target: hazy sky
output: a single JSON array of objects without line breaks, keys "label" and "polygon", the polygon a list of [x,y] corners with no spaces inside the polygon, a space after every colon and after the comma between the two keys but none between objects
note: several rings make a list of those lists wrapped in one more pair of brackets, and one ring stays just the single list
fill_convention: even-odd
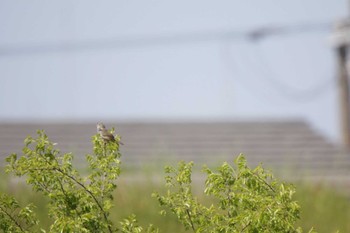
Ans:
[{"label": "hazy sky", "polygon": [[[99,120],[103,119],[126,120],[149,119],[183,120],[292,119],[301,119],[310,122],[314,128],[333,139],[338,138],[338,116],[335,55],[329,40],[331,29],[327,29],[299,32],[292,29],[296,25],[328,25],[347,15],[348,6],[346,0],[299,0],[279,1],[273,0],[179,1],[32,1],[0,0],[0,119],[5,121],[54,120]],[[291,29],[290,33],[268,36],[256,42],[242,37],[248,32],[266,26],[273,26]],[[222,40],[221,36],[228,32],[237,33],[229,40]]]}]

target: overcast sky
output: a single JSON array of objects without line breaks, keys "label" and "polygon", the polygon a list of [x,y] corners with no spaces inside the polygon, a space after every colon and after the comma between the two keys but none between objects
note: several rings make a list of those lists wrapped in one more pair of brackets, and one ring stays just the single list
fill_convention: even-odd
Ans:
[{"label": "overcast sky", "polygon": [[[0,0],[0,119],[7,121],[101,120],[105,119],[122,120],[223,120],[268,119],[299,119],[307,121],[324,135],[334,140],[338,139],[338,115],[335,54],[329,40],[331,28],[326,26],[346,16],[349,7],[346,0],[291,0],[287,1],[265,0],[190,1],[184,0],[168,1],[32,1]],[[286,32],[279,35],[268,34],[264,37],[247,37],[248,33],[266,26],[282,28]],[[297,30],[298,25],[307,26],[311,31]]]}]

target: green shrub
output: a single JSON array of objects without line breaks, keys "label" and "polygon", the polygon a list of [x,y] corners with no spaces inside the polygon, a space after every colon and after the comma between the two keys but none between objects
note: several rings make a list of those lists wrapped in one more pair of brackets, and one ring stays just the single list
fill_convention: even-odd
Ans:
[{"label": "green shrub", "polygon": [[[207,174],[204,193],[214,198],[214,202],[211,206],[206,206],[200,203],[196,197],[192,194],[191,187],[192,162],[187,164],[183,162],[179,163],[178,168],[166,167],[166,184],[169,188],[164,196],[157,193],[153,194],[158,200],[161,206],[165,206],[178,217],[179,221],[188,229],[192,229],[193,232],[302,232],[301,228],[295,228],[295,222],[299,219],[300,209],[299,205],[292,199],[295,190],[293,186],[277,182],[273,177],[271,173],[267,172],[260,166],[253,169],[248,168],[244,157],[240,154],[235,161],[237,168],[235,169],[226,162],[214,172],[208,168],[203,169]],[[167,213],[163,209],[162,214]]]},{"label": "green shrub", "polygon": [[[48,200],[48,209],[49,217],[53,220],[48,231],[53,232],[159,232],[151,223],[148,227],[141,227],[133,214],[126,218],[118,221],[112,221],[111,214],[111,209],[113,205],[113,193],[117,187],[117,180],[120,174],[121,158],[119,151],[119,138],[114,142],[105,143],[97,134],[92,137],[93,147],[93,154],[86,156],[90,172],[87,176],[83,176],[72,166],[73,154],[62,154],[42,131],[38,131],[38,138],[26,137],[22,156],[18,157],[16,153],[8,156],[6,171],[20,177],[24,176],[27,182],[35,192],[42,193]],[[204,193],[212,198],[213,202],[209,207],[200,203],[193,193],[191,187],[192,183],[191,179],[193,163],[180,162],[178,168],[166,167],[166,185],[168,189],[164,195],[157,193],[152,194],[166,210],[161,210],[162,215],[168,210],[173,212],[186,229],[195,232],[302,232],[301,228],[295,228],[295,222],[299,217],[300,207],[292,198],[295,191],[293,186],[277,182],[270,173],[265,171],[259,166],[253,170],[247,167],[245,158],[241,155],[235,160],[236,168],[225,163],[215,172],[205,167],[204,171],[207,175]],[[1,193],[0,198],[0,229],[4,232],[44,232],[35,214],[35,209],[32,203],[22,208],[13,197]]]}]

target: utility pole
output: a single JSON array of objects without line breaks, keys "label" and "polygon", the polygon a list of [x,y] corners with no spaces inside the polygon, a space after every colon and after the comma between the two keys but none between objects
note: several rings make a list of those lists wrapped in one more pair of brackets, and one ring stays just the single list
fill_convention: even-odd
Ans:
[{"label": "utility pole", "polygon": [[348,46],[343,45],[336,48],[336,54],[338,58],[338,79],[339,93],[340,123],[342,139],[342,143],[346,148],[350,149],[350,114],[349,91],[349,84],[347,68],[347,58]]},{"label": "utility pole", "polygon": [[338,73],[339,104],[340,112],[340,117],[341,137],[343,146],[350,150],[350,105],[349,78],[348,61],[349,57],[350,33],[350,18],[348,18],[337,22],[331,39],[335,47],[337,59]]}]

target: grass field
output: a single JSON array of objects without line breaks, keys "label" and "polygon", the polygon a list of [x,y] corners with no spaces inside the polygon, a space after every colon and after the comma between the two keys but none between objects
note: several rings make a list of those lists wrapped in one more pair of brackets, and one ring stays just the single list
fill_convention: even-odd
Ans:
[{"label": "grass field", "polygon": [[[118,187],[115,193],[114,207],[112,217],[117,225],[121,219],[135,213],[137,218],[142,226],[147,226],[150,222],[160,229],[160,232],[185,232],[185,230],[181,225],[177,223],[176,217],[169,212],[166,217],[159,215],[160,208],[157,202],[151,195],[153,191],[163,192],[164,188],[162,180],[159,175],[155,180],[153,175],[146,174],[139,176],[130,176],[126,178],[121,178],[118,183]],[[313,226],[319,233],[328,232],[350,232],[350,200],[348,195],[340,190],[332,188],[322,184],[314,185],[300,183],[296,185],[297,192],[295,198],[302,207],[301,219],[298,223],[303,229],[308,230]],[[10,193],[16,197],[22,204],[33,202],[37,207],[38,216],[43,226],[47,229],[50,224],[46,208],[47,200],[39,194],[32,192],[30,187],[27,187],[23,181],[19,182],[5,177],[1,173],[0,191]],[[199,185],[195,185],[194,191],[205,204],[209,200],[203,195]]]}]

